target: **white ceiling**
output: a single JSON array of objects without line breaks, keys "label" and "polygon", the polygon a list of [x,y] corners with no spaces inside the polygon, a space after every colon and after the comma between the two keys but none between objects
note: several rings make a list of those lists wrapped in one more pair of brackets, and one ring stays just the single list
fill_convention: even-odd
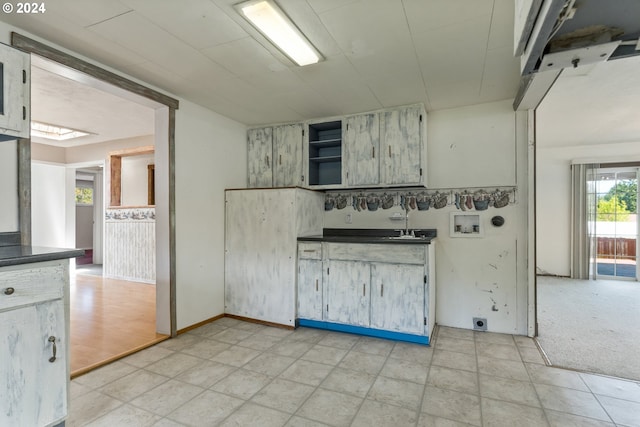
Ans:
[{"label": "white ceiling", "polygon": [[[279,4],[326,58],[322,63],[298,68],[275,49],[240,17],[232,6],[240,0],[58,0],[46,2],[46,13],[29,15],[1,14],[0,19],[28,32],[133,76],[247,125],[292,121],[360,112],[422,101],[429,111],[513,98],[519,83],[519,60],[512,56],[514,0],[278,0]],[[46,112],[33,110],[36,117]]]},{"label": "white ceiling", "polygon": [[538,108],[536,114],[537,123],[536,140],[539,147],[555,147],[628,142],[637,142],[640,149],[640,55],[628,58],[615,60],[588,66],[564,69],[561,75]]},{"label": "white ceiling", "polygon": [[[240,0],[57,0],[46,3],[47,13],[36,15],[0,14],[1,20],[92,59],[248,125],[294,121],[366,111],[423,101],[429,111],[513,98],[519,83],[519,59],[512,56],[514,0],[276,0],[327,59],[316,65],[296,67],[249,26],[231,6]],[[537,139],[540,146],[589,144],[606,141],[640,141],[640,56],[565,70],[538,109]],[[98,134],[72,143],[76,145],[153,133],[149,110],[141,106],[41,70],[36,59],[33,82],[33,119],[76,128]]]}]

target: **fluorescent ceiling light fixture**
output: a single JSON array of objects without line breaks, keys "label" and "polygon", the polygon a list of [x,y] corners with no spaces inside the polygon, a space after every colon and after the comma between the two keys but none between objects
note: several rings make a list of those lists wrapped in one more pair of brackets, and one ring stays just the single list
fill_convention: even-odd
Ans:
[{"label": "fluorescent ceiling light fixture", "polygon": [[261,33],[277,47],[288,57],[300,66],[317,63],[323,58],[319,53],[286,15],[275,3],[270,0],[252,0],[235,5],[235,8]]},{"label": "fluorescent ceiling light fixture", "polygon": [[31,121],[31,136],[35,136],[58,141],[62,141],[77,138],[84,136],[90,135],[90,133],[73,129],[66,128],[54,125]]}]

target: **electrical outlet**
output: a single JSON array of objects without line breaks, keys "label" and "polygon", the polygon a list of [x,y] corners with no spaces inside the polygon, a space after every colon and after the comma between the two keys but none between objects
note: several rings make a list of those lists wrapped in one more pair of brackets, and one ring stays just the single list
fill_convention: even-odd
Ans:
[{"label": "electrical outlet", "polygon": [[345,223],[350,224],[352,223],[352,215],[353,214],[350,213],[346,214],[345,219]]}]

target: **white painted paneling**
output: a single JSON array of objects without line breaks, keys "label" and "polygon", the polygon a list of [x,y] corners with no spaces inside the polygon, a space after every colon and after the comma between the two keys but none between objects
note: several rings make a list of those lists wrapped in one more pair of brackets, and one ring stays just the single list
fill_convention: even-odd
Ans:
[{"label": "white painted paneling", "polygon": [[298,283],[297,287],[298,303],[298,307],[297,318],[317,320],[322,320],[323,311],[322,307],[323,303],[322,297],[323,293],[323,265],[321,260],[300,259],[298,262]]},{"label": "white painted paneling", "polygon": [[156,237],[155,208],[142,208],[140,209],[108,209],[105,223],[104,252],[104,276],[113,278],[150,283],[155,283],[156,277]]},{"label": "white painted paneling", "polygon": [[326,263],[328,271],[325,277],[325,317],[327,321],[366,327],[370,327],[370,294],[371,288],[370,284],[371,270],[370,264],[365,262],[332,260]]},{"label": "white painted paneling", "polygon": [[423,266],[401,264],[373,263],[371,267],[371,328],[423,335],[427,326],[424,325],[425,309],[425,290],[424,278],[425,270]]},{"label": "white painted paneling", "polygon": [[248,186],[252,188],[269,187],[273,186],[273,145],[272,132],[273,128],[268,127],[266,128],[251,129],[247,131],[248,145]]},{"label": "white painted paneling", "polygon": [[14,232],[19,230],[18,212],[19,208],[18,195],[18,174],[17,145],[16,141],[0,142],[0,181],[2,184],[0,187],[0,200],[2,200],[3,207],[0,211],[0,232]]},{"label": "white painted paneling", "polygon": [[[320,212],[322,194],[300,189],[289,188],[285,189],[234,190],[226,192],[225,276],[225,313],[286,325],[294,326],[296,311],[296,284],[297,274],[296,265],[298,229],[304,229],[319,233],[322,227],[320,214],[313,216],[321,222],[312,225],[309,217],[301,213],[315,210]],[[304,203],[300,196],[305,193],[315,198],[315,203]]]},{"label": "white painted paneling", "polygon": [[380,181],[380,126],[378,113],[370,113],[345,118],[343,134],[343,157],[346,161],[347,181],[347,185],[353,186],[378,184]]},{"label": "white painted paneling", "polygon": [[429,158],[435,160],[429,162],[429,187],[434,188],[451,188],[493,186],[511,186],[516,184],[516,156],[515,115],[510,101],[499,102],[447,110],[435,111],[428,115],[428,141],[427,148]]},{"label": "white painted paneling", "polygon": [[295,124],[281,125],[273,128],[273,160],[274,164],[273,183],[275,187],[297,186],[303,184],[302,178],[303,172],[302,154],[303,148],[303,123],[297,123]]}]

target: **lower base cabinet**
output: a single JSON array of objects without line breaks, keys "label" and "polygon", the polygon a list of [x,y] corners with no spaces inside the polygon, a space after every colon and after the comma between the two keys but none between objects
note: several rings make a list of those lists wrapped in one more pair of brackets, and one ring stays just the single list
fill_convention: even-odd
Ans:
[{"label": "lower base cabinet", "polygon": [[[384,245],[324,243],[300,243],[298,254],[298,318],[301,325],[311,326],[417,342],[428,343],[434,321],[431,308],[435,299],[435,283],[429,281],[429,271],[433,264],[433,249],[431,245]],[[381,262],[387,258],[393,262]],[[389,256],[391,248],[394,256]]]},{"label": "lower base cabinet", "polygon": [[64,286],[68,286],[68,260],[0,268],[0,383],[4,391],[0,400],[0,426],[46,426],[55,425],[63,421],[67,414],[67,401],[69,376],[68,367],[67,318],[65,311],[65,296]]}]

